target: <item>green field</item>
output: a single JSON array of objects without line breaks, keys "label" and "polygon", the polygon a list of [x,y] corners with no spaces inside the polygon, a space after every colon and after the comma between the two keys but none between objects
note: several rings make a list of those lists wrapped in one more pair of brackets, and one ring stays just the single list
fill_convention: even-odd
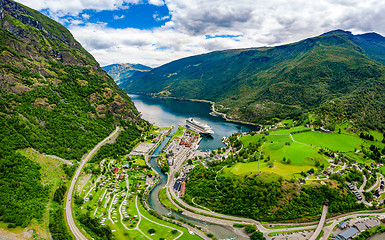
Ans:
[{"label": "green field", "polygon": [[[316,169],[315,165],[317,160],[326,167],[330,165],[329,164],[324,156],[318,153],[318,148],[309,145],[293,142],[290,136],[290,132],[304,130],[304,127],[298,127],[291,129],[286,129],[274,131],[267,135],[255,134],[254,136],[248,135],[244,136],[240,139],[246,148],[251,143],[261,141],[265,141],[259,149],[262,153],[265,160],[269,155],[270,161],[266,162],[263,160],[259,160],[259,162],[243,163],[239,163],[231,168],[230,172],[237,175],[242,175],[256,173],[259,171],[278,174],[288,179],[295,177],[295,174],[308,171],[312,168]],[[283,157],[287,160],[290,159],[290,164],[282,163]]]},{"label": "green field", "polygon": [[293,135],[294,140],[306,144],[310,145],[324,148],[329,149],[333,151],[342,151],[340,152],[352,151],[365,141],[357,136],[341,134],[327,133],[316,132],[312,131],[313,132],[306,132],[298,134]]},{"label": "green field", "polygon": [[[286,178],[299,177],[299,173],[308,171],[312,168],[317,169],[315,166],[317,161],[321,165],[323,164],[325,168],[330,165],[325,156],[319,153],[319,148],[325,148],[333,151],[344,152],[344,156],[363,164],[369,164],[375,161],[366,159],[361,152],[355,153],[354,149],[360,149],[360,145],[369,146],[372,144],[382,149],[384,144],[378,141],[383,135],[377,132],[370,132],[376,136],[377,141],[370,141],[362,139],[355,135],[331,133],[326,133],[311,131],[294,134],[291,135],[292,132],[306,130],[307,128],[300,126],[289,129],[283,129],[270,131],[267,135],[262,134],[246,135],[239,138],[246,149],[252,143],[260,143],[261,145],[258,150],[263,159],[258,162],[244,163],[238,163],[228,171],[234,174],[241,175],[256,173],[259,171],[278,174]],[[290,158],[290,165],[282,161],[284,157],[286,161]]]},{"label": "green field", "polygon": [[282,129],[274,130],[270,131],[270,135],[286,134],[288,135],[293,132],[298,131],[307,130],[309,129],[303,126],[296,126],[298,127],[294,127],[289,129]]},{"label": "green field", "polygon": [[[114,236],[118,239],[151,239],[156,240],[164,238],[165,239],[173,239],[177,237],[181,234],[180,231],[183,233],[180,239],[195,240],[202,239],[195,235],[189,234],[188,230],[184,228],[159,219],[153,216],[146,211],[138,201],[138,206],[139,210],[142,215],[141,220],[138,227],[147,237],[143,236],[143,234],[139,231],[134,229],[130,230],[125,229],[123,225],[119,222],[115,224],[111,224],[109,221],[109,225],[114,231],[115,229]],[[129,200],[130,203],[127,210],[131,216],[139,214],[136,210],[135,203]],[[147,232],[151,229],[155,229],[155,233],[151,235]],[[172,231],[174,229],[180,230],[178,232],[173,234]],[[130,229],[131,227],[127,223],[126,224]],[[137,222],[135,222],[136,227]]]},{"label": "green field", "polygon": [[[297,166],[287,165],[280,162],[273,162],[274,166],[270,169],[265,162],[261,161],[259,161],[260,165],[259,166],[260,171],[268,173],[272,173],[277,174],[285,178],[286,179],[290,179],[296,176],[293,174],[298,174],[302,171],[307,171],[311,168],[314,168],[314,166]],[[239,175],[248,175],[258,173],[258,162],[253,162],[249,163],[237,163],[235,166],[231,167],[229,171],[234,174]]]},{"label": "green field", "polygon": [[184,130],[187,128],[180,125],[179,126],[177,130],[174,135],[175,136],[179,136],[179,137],[183,135]]}]

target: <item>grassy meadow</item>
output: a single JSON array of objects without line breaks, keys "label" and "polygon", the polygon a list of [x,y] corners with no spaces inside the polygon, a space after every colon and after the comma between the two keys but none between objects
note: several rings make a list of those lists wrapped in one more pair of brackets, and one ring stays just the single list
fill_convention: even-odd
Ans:
[{"label": "grassy meadow", "polygon": [[[313,131],[291,134],[291,133],[308,129],[301,126],[288,129],[271,130],[267,135],[262,134],[246,135],[241,137],[240,140],[246,148],[252,143],[260,142],[262,146],[258,148],[260,159],[254,162],[238,163],[225,171],[237,175],[247,175],[255,173],[262,172],[277,174],[286,179],[298,177],[301,172],[307,172],[312,168],[317,171],[321,169],[320,166],[328,167],[330,164],[327,160],[326,156],[319,153],[320,148],[328,149],[337,152],[343,152],[345,156],[360,163],[370,164],[373,160],[365,159],[362,153],[356,153],[355,150],[360,149],[360,145],[366,145],[370,144],[379,145],[383,143],[368,141],[360,138],[356,135],[348,134],[326,133]],[[379,138],[378,133],[375,137]]]}]

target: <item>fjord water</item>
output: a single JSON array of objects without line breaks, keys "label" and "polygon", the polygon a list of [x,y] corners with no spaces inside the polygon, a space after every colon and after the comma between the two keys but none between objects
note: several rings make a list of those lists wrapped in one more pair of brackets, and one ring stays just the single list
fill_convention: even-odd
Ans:
[{"label": "fjord water", "polygon": [[249,126],[226,122],[223,118],[210,115],[210,104],[202,102],[187,101],[183,101],[172,99],[165,99],[155,98],[145,95],[133,95],[129,95],[134,102],[136,107],[142,115],[142,118],[158,126],[168,126],[172,125],[176,127],[179,125],[185,125],[185,120],[190,117],[207,124],[213,129],[214,133],[211,137],[204,137],[200,143],[199,149],[204,151],[216,149],[225,146],[222,142],[223,136],[227,137],[237,132],[243,132],[258,129],[254,126]]}]

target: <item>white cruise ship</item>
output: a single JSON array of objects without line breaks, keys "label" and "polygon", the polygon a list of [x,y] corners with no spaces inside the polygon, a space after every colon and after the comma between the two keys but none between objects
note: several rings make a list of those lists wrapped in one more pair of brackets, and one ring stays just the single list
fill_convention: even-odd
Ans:
[{"label": "white cruise ship", "polygon": [[186,126],[193,131],[197,133],[205,134],[209,135],[214,134],[214,132],[211,127],[204,123],[201,123],[197,121],[192,118],[188,118],[190,119],[186,119]]}]

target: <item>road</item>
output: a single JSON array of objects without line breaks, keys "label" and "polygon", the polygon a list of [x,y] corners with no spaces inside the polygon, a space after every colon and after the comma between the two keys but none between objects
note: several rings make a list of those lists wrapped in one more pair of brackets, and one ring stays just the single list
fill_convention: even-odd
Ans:
[{"label": "road", "polygon": [[115,127],[117,128],[107,137],[95,146],[91,151],[83,160],[74,175],[69,189],[67,194],[66,207],[65,206],[66,212],[66,219],[72,233],[75,237],[76,239],[81,240],[87,240],[87,239],[81,232],[76,225],[73,218],[71,204],[71,200],[75,186],[76,181],[81,173],[82,169],[86,163],[93,155],[98,149],[108,141],[116,134],[118,133],[119,129],[119,127]]},{"label": "road", "polygon": [[379,173],[377,173],[377,178],[376,183],[366,190],[366,192],[369,192],[379,187],[380,186],[380,182],[382,178],[383,180],[383,175]]},{"label": "road", "polygon": [[318,236],[321,232],[322,228],[323,229],[325,222],[328,209],[328,207],[329,206],[325,205],[323,207],[321,218],[319,223],[315,231],[309,240],[316,240]]}]

